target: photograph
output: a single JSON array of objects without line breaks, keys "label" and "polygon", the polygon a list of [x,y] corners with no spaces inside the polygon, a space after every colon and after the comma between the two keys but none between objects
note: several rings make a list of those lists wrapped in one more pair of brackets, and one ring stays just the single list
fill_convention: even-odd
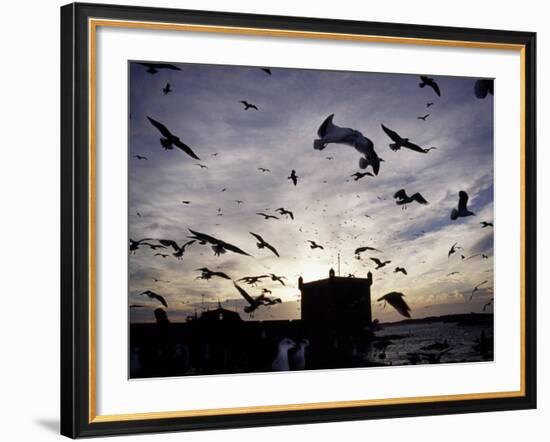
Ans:
[{"label": "photograph", "polygon": [[438,75],[428,72],[396,73],[185,63],[172,60],[128,60],[128,379],[342,369],[384,369],[423,364],[490,363],[494,360],[494,314],[498,314],[494,290],[494,129],[494,79]]}]

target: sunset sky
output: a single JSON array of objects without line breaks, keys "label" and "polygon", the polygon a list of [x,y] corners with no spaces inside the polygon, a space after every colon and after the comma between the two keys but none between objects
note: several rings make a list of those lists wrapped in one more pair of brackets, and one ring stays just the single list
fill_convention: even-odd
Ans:
[{"label": "sunset sky", "polygon": [[[254,319],[300,318],[297,279],[301,275],[306,282],[327,277],[330,267],[337,269],[337,255],[341,254],[341,274],[365,277],[370,269],[375,277],[372,289],[373,317],[383,322],[403,319],[391,308],[375,301],[390,290],[404,292],[413,318],[444,314],[479,311],[493,295],[493,228],[481,228],[480,221],[493,221],[493,96],[478,100],[473,91],[475,78],[434,77],[442,90],[439,98],[430,87],[420,88],[418,75],[323,71],[273,68],[270,76],[257,67],[177,64],[181,71],[163,70],[151,76],[142,65],[130,62],[129,179],[129,238],[175,239],[179,245],[189,240],[188,228],[208,234],[240,247],[253,257],[230,253],[217,257],[208,245],[190,245],[181,260],[153,255],[172,251],[141,246],[129,259],[129,303],[145,306],[129,310],[131,322],[153,321],[158,302],[138,294],[149,289],[167,298],[169,320],[176,322],[202,309],[217,307],[218,300],[226,308],[237,309],[243,319],[251,319],[242,310],[246,303],[229,281],[223,279],[199,280],[199,266],[224,272],[234,279],[268,273],[286,276],[286,287],[267,278],[256,287],[238,283],[252,295],[258,295],[262,286],[270,289],[284,304],[257,309]],[[377,153],[383,160],[378,177],[367,176],[356,182],[350,177],[358,168],[359,153],[350,146],[331,144],[321,151],[312,149],[319,125],[332,113],[336,125],[357,129],[373,141]],[[201,158],[198,162],[179,149],[163,150],[158,130],[149,123],[147,116],[163,123]],[[381,123],[424,147],[438,146],[425,155],[405,149],[394,152],[389,147],[390,140],[380,127]],[[451,221],[449,215],[458,202],[458,190],[468,191],[473,216]],[[409,195],[419,191],[428,201],[429,205],[409,204],[405,210],[396,205],[393,194],[403,187]],[[280,259],[265,249],[259,250],[250,232],[259,234],[280,252]],[[355,248],[369,245],[383,252],[363,253],[359,261],[354,255]],[[377,271],[369,257],[391,260],[391,264]],[[281,206],[294,212],[294,221],[273,211]],[[447,253],[455,242],[464,249],[448,258]],[[299,177],[296,187],[287,178],[293,168]],[[255,104],[260,110],[245,110],[240,100]],[[485,280],[473,300],[469,300],[473,287]],[[307,240],[314,240],[325,248],[311,250]],[[275,215],[281,219],[264,220],[257,212]],[[396,266],[407,268],[408,276],[393,272]],[[169,81],[174,92],[164,95],[162,90]],[[148,160],[138,160],[133,155],[144,155]],[[416,118],[430,113],[425,122]],[[259,167],[269,168],[271,172],[260,172]]]}]

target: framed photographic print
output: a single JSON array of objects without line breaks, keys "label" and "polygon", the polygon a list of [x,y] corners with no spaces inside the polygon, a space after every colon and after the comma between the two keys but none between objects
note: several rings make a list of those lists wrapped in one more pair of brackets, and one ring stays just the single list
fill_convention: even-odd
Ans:
[{"label": "framed photographic print", "polygon": [[536,318],[535,33],[86,4],[71,4],[61,8],[62,239],[61,248],[61,432],[72,437],[273,425],[535,408],[536,404]]}]

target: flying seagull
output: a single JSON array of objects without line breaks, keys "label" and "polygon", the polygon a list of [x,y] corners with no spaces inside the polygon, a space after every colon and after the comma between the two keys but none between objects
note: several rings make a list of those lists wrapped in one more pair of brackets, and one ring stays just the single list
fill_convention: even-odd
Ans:
[{"label": "flying seagull", "polygon": [[271,172],[270,169],[261,167],[259,167],[258,170],[260,170],[262,172]]},{"label": "flying seagull", "polygon": [[382,261],[380,259],[372,257],[369,259],[376,263],[377,267],[375,269],[377,270],[392,262],[390,260]]},{"label": "flying seagull", "polygon": [[200,160],[200,158],[195,154],[191,148],[181,141],[178,137],[174,135],[161,123],[147,116],[147,118],[154,127],[162,134],[163,138],[160,139],[161,144],[165,150],[172,150],[175,146],[177,147],[196,160]]},{"label": "flying seagull", "polygon": [[249,103],[248,102],[243,100],[244,101],[240,101],[245,107],[244,106],[244,110],[248,110],[249,108],[257,110],[259,110],[257,106],[253,104]]},{"label": "flying seagull", "polygon": [[180,246],[175,242],[177,241],[166,239],[160,239],[158,240],[163,246],[172,247],[174,250],[173,256],[181,260],[185,251],[186,247],[194,243],[195,241],[196,240],[192,240],[185,243],[181,246]]},{"label": "flying seagull", "polygon": [[428,204],[428,201],[418,192],[410,196],[409,197],[404,189],[401,189],[395,193],[393,197],[397,199],[396,204],[399,205],[405,205],[411,203],[415,201],[423,205]]},{"label": "flying seagull", "polygon": [[469,197],[465,191],[461,190],[459,193],[459,198],[458,209],[454,208],[452,210],[450,217],[451,220],[455,220],[460,217],[465,217],[470,216],[475,214],[467,209],[467,205]]},{"label": "flying seagull", "polygon": [[202,169],[207,168],[209,167],[203,164],[197,163],[196,163],[193,165],[200,167]]},{"label": "flying seagull", "polygon": [[164,95],[166,95],[171,92],[172,92],[171,86],[170,83],[167,83],[165,87],[164,86],[163,91]]},{"label": "flying seagull", "polygon": [[408,274],[405,268],[401,267],[397,267],[395,268],[393,273],[397,273],[400,272],[404,274],[404,275],[408,275]]},{"label": "flying seagull", "polygon": [[494,91],[494,80],[480,79],[475,82],[474,87],[474,93],[478,99],[482,99],[486,98],[488,94],[493,95]]},{"label": "flying seagull", "polygon": [[410,319],[410,308],[404,299],[405,295],[399,292],[390,292],[383,296],[376,301],[380,302],[382,301],[386,302],[396,309],[400,314]]},{"label": "flying seagull", "polygon": [[390,149],[396,151],[402,148],[402,147],[407,148],[416,152],[423,153],[427,153],[428,151],[420,146],[409,141],[409,138],[403,138],[396,132],[381,124],[383,130],[393,142],[389,144]]},{"label": "flying seagull", "polygon": [[417,119],[424,121],[426,121],[426,120],[430,115],[431,114],[426,114],[423,116],[417,116]]},{"label": "flying seagull", "polygon": [[248,303],[249,305],[244,308],[244,311],[251,314],[258,308],[262,305],[263,305],[263,302],[259,300],[255,299],[251,296],[242,288],[237,284],[235,282],[233,283],[235,287],[241,295]]},{"label": "flying seagull", "polygon": [[323,150],[327,145],[331,143],[348,145],[354,148],[363,155],[359,161],[359,169],[366,169],[370,164],[375,175],[378,175],[381,160],[374,149],[374,143],[360,132],[350,128],[339,127],[333,123],[334,114],[330,114],[324,121],[318,129],[317,133],[320,138],[314,140],[314,150]]},{"label": "flying seagull", "polygon": [[159,70],[164,69],[180,71],[182,70],[178,67],[172,64],[164,63],[137,63],[144,66],[148,68],[147,69],[146,72],[150,74],[156,74]]},{"label": "flying seagull", "polygon": [[431,102],[427,102],[429,103],[426,103],[426,107],[430,107],[435,103]]},{"label": "flying seagull", "polygon": [[362,252],[369,251],[381,252],[381,251],[373,247],[367,246],[363,246],[355,249],[354,254],[359,256]]},{"label": "flying seagull", "polygon": [[291,180],[293,180],[292,181],[295,187],[297,185],[298,177],[296,174],[296,171],[293,169],[291,172],[290,176],[286,178]]},{"label": "flying seagull", "polygon": [[201,275],[196,278],[197,279],[201,279],[208,280],[215,276],[219,277],[224,279],[231,280],[231,279],[227,274],[222,272],[212,271],[205,267],[201,268],[196,269],[196,271],[198,271],[202,272]]},{"label": "flying seagull", "polygon": [[293,220],[294,220],[294,216],[292,211],[288,210],[285,209],[281,207],[281,208],[274,210],[282,215],[287,215]]},{"label": "flying seagull", "polygon": [[155,256],[162,256],[160,257],[165,258],[169,256],[168,254],[160,253],[155,253],[154,257]]},{"label": "flying seagull", "polygon": [[153,239],[151,238],[146,238],[138,240],[137,241],[130,238],[129,237],[130,244],[129,248],[130,252],[135,253],[135,252],[144,241],[148,241]]},{"label": "flying seagull", "polygon": [[135,155],[133,156],[139,160],[148,160],[148,158],[144,156],[140,155]]},{"label": "flying seagull", "polygon": [[274,219],[281,219],[278,217],[273,215],[269,215],[262,212],[258,212],[260,213],[256,213],[256,215],[263,216],[265,220],[267,220],[271,218]]},{"label": "flying seagull", "polygon": [[493,223],[491,222],[482,221],[480,224],[481,224],[482,228],[491,227],[493,227]]},{"label": "flying seagull", "polygon": [[316,243],[315,241],[311,240],[309,240],[305,241],[310,243],[310,248],[313,249],[319,248],[323,250],[324,250],[324,247]]},{"label": "flying seagull", "polygon": [[229,243],[223,241],[212,236],[192,230],[193,229],[188,229],[193,235],[192,239],[196,239],[202,244],[208,243],[212,245],[212,249],[217,257],[227,252],[230,251],[234,253],[250,256],[250,255],[239,248]]},{"label": "flying seagull", "polygon": [[357,181],[366,176],[374,176],[371,172],[367,172],[361,173],[362,172],[357,172],[350,176],[353,177],[354,177],[354,181]]},{"label": "flying seagull", "polygon": [[267,274],[270,276],[272,281],[276,282],[280,282],[284,287],[286,285],[283,280],[284,279],[286,279],[286,277],[282,276],[278,276],[275,274],[271,273]]},{"label": "flying seagull", "polygon": [[138,295],[147,295],[149,298],[158,300],[160,302],[166,307],[168,307],[167,303],[164,297],[155,293],[150,290],[147,290],[143,292]]},{"label": "flying seagull", "polygon": [[449,273],[446,275],[447,277],[452,276],[456,274],[460,274],[460,272],[456,271],[452,271],[454,272]]},{"label": "flying seagull", "polygon": [[475,286],[471,293],[470,300],[472,300],[475,293],[476,292],[477,292],[480,286],[487,283],[488,281],[486,280],[482,282]]},{"label": "flying seagull", "polygon": [[459,243],[455,243],[448,252],[448,260],[452,254],[456,253],[456,250],[461,249],[463,248],[456,245]]},{"label": "flying seagull", "polygon": [[277,250],[273,246],[268,243],[259,235],[252,232],[248,232],[253,236],[259,241],[256,245],[260,249],[266,248],[273,252],[277,257],[281,257],[280,256]]},{"label": "flying seagull", "polygon": [[431,87],[438,96],[441,96],[440,89],[438,85],[434,80],[435,79],[425,76],[420,76],[421,82],[419,85],[420,88],[425,88],[423,87],[427,86]]},{"label": "flying seagull", "polygon": [[250,285],[256,285],[261,279],[269,277],[268,275],[260,275],[258,276],[246,276],[239,279],[238,280],[238,281],[242,281]]},{"label": "flying seagull", "polygon": [[260,69],[268,75],[272,75],[272,73],[270,69],[268,68],[262,68]]}]

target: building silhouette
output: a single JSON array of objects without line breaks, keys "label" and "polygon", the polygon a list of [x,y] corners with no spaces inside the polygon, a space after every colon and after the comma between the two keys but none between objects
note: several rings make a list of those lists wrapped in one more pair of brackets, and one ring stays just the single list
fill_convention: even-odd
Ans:
[{"label": "building silhouette", "polygon": [[301,292],[301,320],[308,322],[324,322],[326,327],[338,327],[342,325],[353,325],[359,327],[371,326],[372,319],[370,289],[372,284],[372,273],[368,273],[367,278],[345,277],[335,276],[335,272],[331,268],[328,278],[305,283],[301,276],[298,280],[298,286]]}]

